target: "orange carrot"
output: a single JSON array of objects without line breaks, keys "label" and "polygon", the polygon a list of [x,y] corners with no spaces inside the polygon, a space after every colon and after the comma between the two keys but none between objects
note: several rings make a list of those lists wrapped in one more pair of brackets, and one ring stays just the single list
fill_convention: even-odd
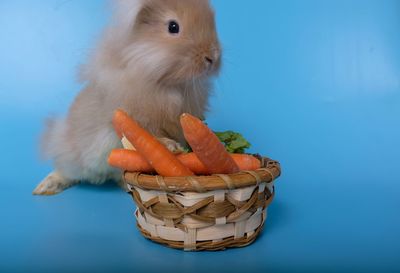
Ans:
[{"label": "orange carrot", "polygon": [[206,167],[209,172],[213,174],[226,174],[238,172],[240,169],[225,148],[216,135],[199,119],[189,114],[182,114],[180,120],[183,130],[185,138],[199,159]]},{"label": "orange carrot", "polygon": [[[110,154],[108,160],[109,164],[114,167],[133,172],[142,172],[149,173],[154,172],[154,168],[150,165],[142,155],[136,151],[123,149],[114,149]],[[179,161],[196,174],[203,175],[209,174],[206,167],[204,165],[198,158],[195,153],[189,153],[185,154],[176,155]],[[253,156],[245,154],[231,154],[232,157],[241,170],[255,170],[261,167],[261,163],[259,160]]]},{"label": "orange carrot", "polygon": [[154,172],[154,169],[141,154],[137,152],[132,150],[122,149],[115,149],[111,151],[111,152],[108,158],[108,165],[124,170],[134,172],[142,172],[149,173]]},{"label": "orange carrot", "polygon": [[[181,154],[177,156],[180,161],[192,171],[196,174],[202,174],[200,175],[210,174],[210,173],[195,153],[187,153],[185,154]],[[241,171],[242,170],[255,170],[261,167],[261,162],[255,157],[251,155],[245,154],[229,154],[233,159]]]},{"label": "orange carrot", "polygon": [[163,176],[190,176],[194,174],[191,171],[179,161],[175,155],[171,152],[153,136],[139,125],[136,121],[131,118],[123,110],[117,110],[114,115],[113,120],[113,124],[117,132],[121,132],[133,145],[137,150],[151,165],[157,172],[159,174]]},{"label": "orange carrot", "polygon": [[261,161],[257,158],[251,155],[245,154],[231,154],[232,157],[238,166],[239,166],[240,170],[253,171],[258,169],[261,168]]},{"label": "orange carrot", "polygon": [[177,156],[179,160],[193,172],[196,174],[201,174],[205,175],[206,174],[210,174],[210,173],[204,165],[198,158],[195,153],[189,153],[185,154],[181,154]]}]

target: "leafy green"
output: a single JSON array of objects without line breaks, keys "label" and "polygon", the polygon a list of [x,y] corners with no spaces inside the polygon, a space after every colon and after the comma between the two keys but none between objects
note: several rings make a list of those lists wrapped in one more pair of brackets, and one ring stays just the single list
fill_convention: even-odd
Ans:
[{"label": "leafy green", "polygon": [[220,140],[224,145],[227,151],[231,153],[245,153],[246,148],[247,149],[251,147],[250,143],[239,133],[232,131],[227,131],[223,132],[214,132]]},{"label": "leafy green", "polygon": [[184,147],[183,148],[183,153],[189,153],[193,152],[190,146],[188,145]]},{"label": "leafy green", "polygon": [[[246,149],[250,148],[251,144],[239,133],[229,130],[230,131],[216,132],[214,131],[215,134],[224,145],[226,149],[229,153],[241,153],[241,154],[245,153]],[[184,153],[188,153],[193,152],[193,151],[189,145],[188,145],[184,147]],[[208,124],[202,118],[202,120],[206,126]]]}]

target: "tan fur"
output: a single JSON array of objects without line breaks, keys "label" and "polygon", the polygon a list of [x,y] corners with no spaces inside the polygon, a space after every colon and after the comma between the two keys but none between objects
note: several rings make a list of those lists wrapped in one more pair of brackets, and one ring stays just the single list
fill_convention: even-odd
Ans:
[{"label": "tan fur", "polygon": [[[207,108],[208,99],[211,88],[210,77],[216,74],[220,67],[220,47],[215,28],[214,15],[207,0],[119,0],[113,23],[107,28],[101,41],[88,63],[82,70],[82,80],[86,83],[86,87],[77,97],[70,109],[66,120],[52,120],[43,138],[43,146],[45,154],[54,160],[56,170],[59,175],[72,182],[83,180],[93,183],[101,183],[108,179],[120,180],[121,172],[107,165],[106,159],[111,149],[122,146],[113,130],[111,120],[115,109],[122,108],[135,118],[144,127],[157,137],[171,139],[184,144],[184,139],[179,123],[180,113],[187,112],[202,118]],[[168,31],[169,20],[175,20],[180,24],[181,32],[177,35],[171,35]],[[206,63],[204,57],[213,58],[213,64]]]}]

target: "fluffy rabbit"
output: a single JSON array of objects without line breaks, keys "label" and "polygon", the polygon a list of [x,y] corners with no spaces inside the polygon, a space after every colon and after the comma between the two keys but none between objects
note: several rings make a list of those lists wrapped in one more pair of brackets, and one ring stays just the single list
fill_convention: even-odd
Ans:
[{"label": "fluffy rabbit", "polygon": [[208,99],[211,88],[210,79],[219,72],[221,52],[215,26],[214,14],[207,0],[118,0],[116,4],[114,19],[105,32],[96,50],[82,70],[82,79],[86,84],[70,108],[67,118],[50,120],[42,140],[43,152],[55,163],[55,171],[49,174],[36,188],[33,193],[42,195],[55,194],[81,181],[85,181],[98,185],[109,179],[120,182],[122,172],[107,165],[107,157],[110,151],[121,146],[120,141],[113,130],[111,120],[115,109],[122,108],[138,121],[141,125],[163,141],[170,150],[180,149],[180,145],[185,143],[179,123],[179,115],[185,111],[201,118],[206,111]]}]

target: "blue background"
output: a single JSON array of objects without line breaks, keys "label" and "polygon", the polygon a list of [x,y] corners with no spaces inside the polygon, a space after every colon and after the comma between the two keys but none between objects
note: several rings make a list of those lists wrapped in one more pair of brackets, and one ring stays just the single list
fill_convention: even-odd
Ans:
[{"label": "blue background", "polygon": [[216,91],[208,118],[209,124],[216,130],[230,129],[242,132],[253,145],[251,151],[262,153],[282,162],[283,175],[277,182],[277,196],[270,208],[266,226],[259,240],[249,247],[214,253],[186,253],[166,248],[145,240],[136,229],[133,216],[134,206],[129,196],[113,185],[98,187],[85,185],[72,188],[55,197],[37,197],[31,195],[32,188],[52,169],[50,163],[40,161],[37,145],[45,117],[52,113],[64,114],[81,87],[76,80],[76,69],[85,59],[109,17],[109,7],[105,1],[17,0],[0,0],[0,96],[1,152],[0,167],[0,272],[66,272],[71,271],[128,272],[200,272],[226,269],[230,272],[257,269],[267,272],[400,272],[400,171],[400,34],[400,1],[381,0],[371,1],[294,1],[214,1],[220,37],[224,47],[224,69],[216,84]]}]

